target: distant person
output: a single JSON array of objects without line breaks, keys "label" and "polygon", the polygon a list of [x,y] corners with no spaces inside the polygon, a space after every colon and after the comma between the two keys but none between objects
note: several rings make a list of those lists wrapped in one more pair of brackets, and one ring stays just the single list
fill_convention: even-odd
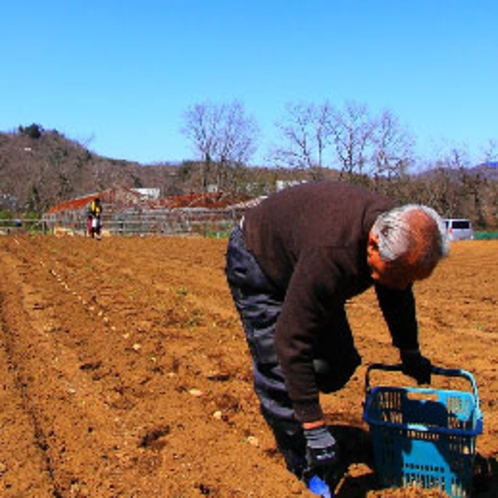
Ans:
[{"label": "distant person", "polygon": [[253,363],[254,386],[260,401],[262,415],[271,428],[289,470],[309,484],[310,476],[317,476],[335,485],[345,469],[338,444],[326,427],[318,393],[333,393],[343,388],[361,363],[347,318],[344,303],[373,286],[394,345],[399,350],[404,372],[424,384],[430,383],[432,364],[420,351],[416,313],[412,284],[430,276],[439,261],[449,253],[447,234],[443,221],[433,209],[420,205],[397,206],[394,201],[359,186],[338,182],[322,181],[289,188],[273,195],[246,212],[242,222],[231,235],[227,251],[226,275],[236,307],[240,315]]},{"label": "distant person", "polygon": [[102,221],[102,210],[103,212],[101,201],[99,197],[97,197],[91,202],[88,215],[87,225],[90,225],[90,235],[93,239],[96,237],[99,241],[101,237]]},{"label": "distant person", "polygon": [[88,212],[86,223],[86,229],[88,236],[92,237],[93,236],[92,229],[92,222],[93,218],[91,214],[89,213]]}]

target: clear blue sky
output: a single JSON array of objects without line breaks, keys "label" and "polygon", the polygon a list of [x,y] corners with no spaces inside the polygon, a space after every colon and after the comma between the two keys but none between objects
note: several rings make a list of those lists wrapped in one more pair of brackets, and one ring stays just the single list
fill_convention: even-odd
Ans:
[{"label": "clear blue sky", "polygon": [[265,155],[267,148],[275,139],[275,121],[282,117],[287,102],[323,103],[326,99],[339,106],[349,100],[367,104],[373,113],[388,108],[417,136],[419,154],[430,154],[436,144],[447,143],[465,147],[476,155],[491,140],[498,140],[498,1],[492,0],[47,0],[2,1],[0,20],[2,63],[0,82],[0,131],[11,131],[22,125],[36,123],[86,144],[90,150],[108,157],[151,163],[195,158],[191,146],[180,130],[187,107],[200,102],[229,103],[236,99],[244,104],[246,112],[255,118],[263,134],[256,162]]}]

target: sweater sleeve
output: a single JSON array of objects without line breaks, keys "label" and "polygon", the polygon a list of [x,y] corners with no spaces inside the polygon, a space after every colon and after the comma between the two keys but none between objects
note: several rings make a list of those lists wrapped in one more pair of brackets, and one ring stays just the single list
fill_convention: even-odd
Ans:
[{"label": "sweater sleeve", "polygon": [[297,264],[287,290],[284,304],[277,325],[275,337],[275,347],[284,375],[289,396],[292,401],[296,418],[302,422],[314,421],[322,418],[323,414],[319,402],[319,390],[316,384],[315,372],[313,366],[313,348],[321,329],[327,321],[327,316],[335,304],[343,302],[341,279],[341,265],[324,256],[321,250],[307,253]]},{"label": "sweater sleeve", "polygon": [[415,350],[419,348],[418,335],[418,326],[416,318],[416,312],[415,301],[412,286],[402,291],[390,289],[378,284],[374,286],[379,304],[392,338],[393,345],[400,349],[408,349]]}]

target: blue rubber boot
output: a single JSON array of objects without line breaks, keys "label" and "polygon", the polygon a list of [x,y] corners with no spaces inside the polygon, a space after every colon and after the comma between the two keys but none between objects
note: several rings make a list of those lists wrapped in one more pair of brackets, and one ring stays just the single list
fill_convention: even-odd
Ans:
[{"label": "blue rubber boot", "polygon": [[323,481],[319,476],[315,475],[310,478],[307,484],[309,490],[319,496],[323,498],[334,498],[335,494],[330,488],[325,481]]}]

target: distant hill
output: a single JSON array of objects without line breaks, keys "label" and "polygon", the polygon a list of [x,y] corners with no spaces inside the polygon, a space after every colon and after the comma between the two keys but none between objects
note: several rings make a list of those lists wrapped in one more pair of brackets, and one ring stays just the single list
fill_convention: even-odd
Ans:
[{"label": "distant hill", "polygon": [[482,164],[469,169],[470,172],[478,175],[482,178],[492,181],[498,181],[498,162],[487,162],[489,163]]},{"label": "distant hill", "polygon": [[279,170],[253,167],[249,168],[237,167],[227,173],[222,171],[215,165],[211,165],[211,171],[205,164],[188,161],[173,164],[165,163],[146,165],[130,161],[107,158],[94,153],[76,141],[67,138],[56,130],[44,130],[41,126],[34,124],[24,128],[20,126],[17,132],[0,133],[0,210],[43,212],[51,206],[76,198],[118,187],[139,188],[159,188],[162,196],[184,195],[193,192],[204,192],[221,184],[241,188],[250,195],[256,196],[266,192],[268,185],[274,186],[277,180],[289,181],[309,178],[309,173],[295,170]]},{"label": "distant hill", "polygon": [[491,162],[489,163],[484,163],[473,167],[462,169],[464,168],[456,168],[442,167],[426,170],[423,171],[412,176],[423,179],[433,179],[435,176],[443,174],[456,181],[461,180],[462,176],[465,175],[475,177],[481,180],[485,180],[493,182],[498,181],[498,163]]},{"label": "distant hill", "polygon": [[0,209],[27,210],[40,211],[59,202],[116,186],[140,188],[153,186],[168,190],[178,169],[168,165],[153,165],[145,167],[135,162],[106,158],[93,153],[77,142],[69,139],[55,130],[46,131],[37,125],[32,125],[27,128],[20,128],[17,133],[0,133]]}]

